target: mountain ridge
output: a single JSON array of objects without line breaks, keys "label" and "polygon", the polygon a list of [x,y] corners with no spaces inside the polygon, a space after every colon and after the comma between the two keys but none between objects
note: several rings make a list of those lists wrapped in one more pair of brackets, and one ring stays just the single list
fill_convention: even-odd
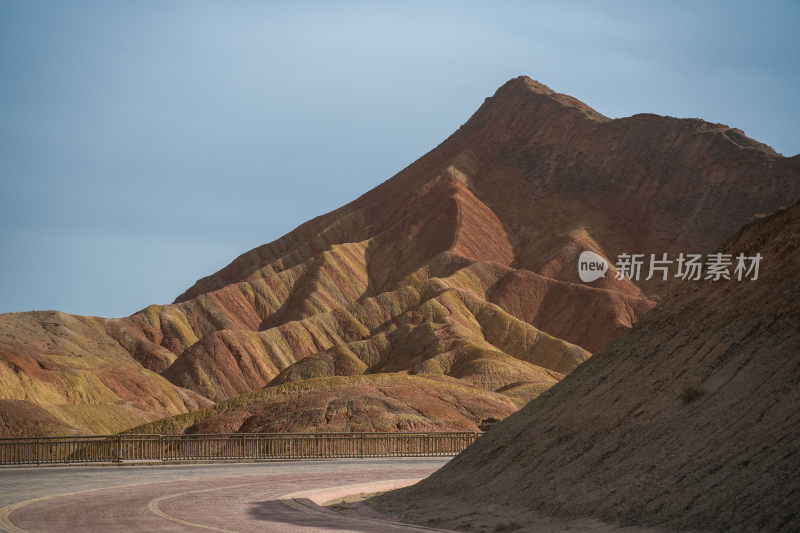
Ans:
[{"label": "mountain ridge", "polygon": [[[496,115],[533,107],[527,111],[529,115],[552,110],[560,111],[567,110],[579,111],[578,116],[592,124],[599,122],[601,126],[611,128],[614,135],[618,129],[635,129],[634,134],[660,126],[667,125],[670,129],[677,128],[679,132],[669,132],[674,136],[694,133],[701,136],[705,142],[718,145],[722,142],[738,151],[743,150],[761,153],[768,163],[781,167],[786,159],[778,155],[769,147],[738,134],[735,141],[730,139],[728,132],[741,132],[721,124],[713,124],[697,119],[680,119],[649,114],[642,114],[619,119],[591,120],[579,107],[584,107],[596,113],[583,103],[578,107],[566,105],[554,98],[558,95],[544,85],[522,76],[511,80],[499,88],[495,95],[487,99],[471,118],[447,139],[419,160],[397,174],[392,180],[388,180],[350,203],[322,216],[314,218],[276,241],[256,248],[242,255],[216,274],[205,277],[177,298],[175,302],[181,302],[206,290],[210,287],[220,287],[242,279],[241,272],[253,272],[245,265],[260,255],[270,254],[270,249],[279,249],[279,254],[285,253],[292,242],[300,242],[309,230],[313,236],[321,232],[318,225],[331,226],[326,222],[340,214],[355,216],[352,212],[377,204],[385,203],[385,199],[375,198],[387,189],[385,196],[403,195],[394,182],[402,180],[404,186],[419,185],[420,177],[441,174],[449,170],[450,179],[462,181],[469,190],[470,173],[467,167],[474,166],[475,157],[468,153],[448,154],[462,147],[450,148],[470,132],[483,127],[492,120],[507,119]],[[550,145],[558,136],[553,134],[553,122],[559,123],[563,117],[559,116],[557,120],[545,120],[546,129],[535,120],[526,120],[527,128],[507,128],[513,132],[515,138],[548,137]],[[491,127],[491,143],[496,144],[509,141],[508,134],[498,134],[499,126]],[[559,134],[575,135],[575,131],[559,128]],[[438,155],[444,161],[437,164],[429,161]],[[273,253],[266,257],[276,262],[281,258]],[[553,188],[552,177],[542,183]],[[729,225],[729,233],[735,230],[739,225]],[[726,233],[714,232],[719,234],[716,239],[724,238]],[[740,137],[746,139],[744,146],[738,143]],[[558,189],[547,191],[547,195],[558,193]],[[792,171],[796,172],[793,162],[788,162]],[[418,168],[417,176],[407,176]],[[618,177],[608,181],[612,186]],[[778,178],[785,182],[787,178],[782,175]],[[532,136],[530,128],[537,128]],[[677,140],[670,138],[673,143]]]}]

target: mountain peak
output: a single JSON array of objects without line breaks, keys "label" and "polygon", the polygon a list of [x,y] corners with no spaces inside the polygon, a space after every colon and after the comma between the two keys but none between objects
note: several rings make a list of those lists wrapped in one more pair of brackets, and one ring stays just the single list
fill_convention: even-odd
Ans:
[{"label": "mountain peak", "polygon": [[524,75],[522,75],[511,79],[505,83],[496,91],[495,96],[507,93],[532,92],[537,94],[552,95],[556,93],[546,85]]},{"label": "mountain peak", "polygon": [[603,122],[609,119],[581,101],[571,96],[553,91],[550,87],[527,76],[522,75],[505,82],[495,93],[492,100],[501,101],[523,99],[534,97],[535,98],[546,98],[559,104],[564,107],[576,109],[581,112],[584,116],[593,120]]}]

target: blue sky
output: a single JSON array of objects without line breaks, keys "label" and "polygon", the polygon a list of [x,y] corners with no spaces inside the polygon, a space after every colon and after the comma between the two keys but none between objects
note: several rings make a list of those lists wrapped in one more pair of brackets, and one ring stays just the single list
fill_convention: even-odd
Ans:
[{"label": "blue sky", "polygon": [[580,99],[611,118],[649,112],[727,123],[788,156],[800,152],[798,96],[800,89],[800,2],[510,2],[404,2],[393,7],[372,2],[152,1],[0,1],[0,312],[54,309],[80,314],[123,317],[151,303],[168,303],[200,277],[216,271],[242,252],[277,238],[304,221],[346,203],[395,174],[451,134],[506,80],[522,73]]}]

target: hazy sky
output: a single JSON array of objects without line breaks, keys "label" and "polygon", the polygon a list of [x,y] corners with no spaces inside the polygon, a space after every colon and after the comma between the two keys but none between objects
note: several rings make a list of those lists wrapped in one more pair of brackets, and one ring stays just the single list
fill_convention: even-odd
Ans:
[{"label": "hazy sky", "polygon": [[252,247],[274,240],[304,221],[342,205],[395,174],[452,133],[505,81],[522,73],[580,99],[611,118],[649,112],[727,123],[789,156],[800,152],[800,31],[800,2],[652,2],[398,2],[402,7],[376,6],[377,2],[154,1],[0,1],[0,312],[52,309],[81,314],[123,317],[151,303],[168,303],[200,277],[212,273]]}]

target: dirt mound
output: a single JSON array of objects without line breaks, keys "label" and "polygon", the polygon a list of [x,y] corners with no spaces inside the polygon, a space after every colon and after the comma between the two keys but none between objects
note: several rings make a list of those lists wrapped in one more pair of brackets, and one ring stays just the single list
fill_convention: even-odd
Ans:
[{"label": "dirt mound", "polygon": [[683,282],[632,330],[610,344],[556,386],[480,438],[474,446],[419,485],[380,497],[372,503],[380,508],[401,511],[420,521],[457,528],[491,515],[511,517],[520,524],[541,524],[544,517],[556,517],[562,526],[572,519],[591,517],[621,524],[717,531],[796,531],[800,530],[800,325],[800,204],[747,225],[721,247],[727,254],[763,255],[758,280]]},{"label": "dirt mound", "polygon": [[180,415],[130,430],[130,432],[185,433],[242,432],[323,432],[478,431],[478,422],[489,417],[503,418],[517,410],[517,405],[504,395],[467,386],[457,380],[426,378],[417,376],[382,374],[298,381],[268,388],[185,415]]}]

